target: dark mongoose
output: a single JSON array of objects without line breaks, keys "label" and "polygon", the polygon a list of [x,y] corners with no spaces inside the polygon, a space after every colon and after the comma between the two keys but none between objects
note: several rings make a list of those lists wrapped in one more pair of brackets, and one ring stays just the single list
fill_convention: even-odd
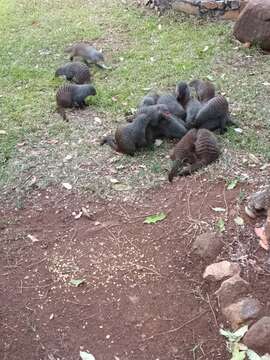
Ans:
[{"label": "dark mongoose", "polygon": [[151,139],[147,138],[146,129],[150,121],[150,117],[145,114],[139,114],[133,122],[119,127],[116,130],[114,137],[111,135],[105,137],[101,140],[100,145],[108,144],[110,146],[115,150],[119,152],[133,156],[136,151],[143,147],[150,145],[149,141],[152,142],[152,137]]},{"label": "dark mongoose", "polygon": [[159,98],[159,94],[155,92],[151,92],[144,96],[143,98],[141,102],[140,101],[139,109],[146,106],[156,105]]},{"label": "dark mongoose", "polygon": [[219,157],[220,153],[220,149],[216,138],[214,134],[210,131],[206,129],[191,129],[176,145],[170,157],[174,162],[170,172],[168,176],[169,181],[172,182],[173,178],[178,175],[183,176],[188,175],[197,170],[209,164],[214,161]]},{"label": "dark mongoose", "polygon": [[213,84],[209,81],[199,80],[197,79],[190,82],[189,85],[195,89],[198,99],[201,102],[206,102],[210,100],[211,98],[215,97],[215,88]]},{"label": "dark mongoose", "polygon": [[168,108],[170,113],[180,119],[185,120],[186,116],[186,113],[182,106],[177,100],[175,96],[170,94],[163,94],[165,95],[160,95],[160,97],[158,99],[157,104],[165,104]]},{"label": "dark mongoose", "polygon": [[198,100],[193,98],[190,93],[190,89],[187,83],[185,82],[180,82],[176,85],[176,89],[175,91],[177,100],[183,107],[186,112],[186,120],[185,120],[187,124],[194,120],[202,106],[201,102]]},{"label": "dark mongoose", "polygon": [[147,130],[147,134],[151,133],[151,135],[154,139],[161,138],[174,138],[181,139],[187,132],[184,121],[176,117],[170,113],[168,107],[164,104],[155,104],[157,105],[152,105],[141,107],[138,112],[139,114],[142,113],[148,115],[150,118],[149,127]]},{"label": "dark mongoose", "polygon": [[65,76],[68,81],[72,81],[78,84],[82,84],[89,83],[91,79],[90,72],[88,67],[86,64],[79,62],[70,62],[58,68],[55,73],[55,76]]},{"label": "dark mongoose", "polygon": [[57,110],[64,120],[68,121],[64,108],[68,108],[77,107],[83,108],[87,105],[85,99],[89,96],[96,96],[96,90],[93,85],[85,84],[86,85],[69,84],[65,84],[60,87],[57,91],[56,96]]},{"label": "dark mongoose", "polygon": [[104,65],[99,63],[104,62],[104,58],[103,54],[94,47],[88,44],[89,43],[80,42],[74,44],[69,47],[68,46],[65,50],[66,53],[70,53],[70,61],[73,61],[74,57],[81,57],[83,60],[87,65],[92,64],[94,64],[99,67],[103,69],[104,69],[108,68]]},{"label": "dark mongoose", "polygon": [[189,129],[193,128],[204,128],[213,131],[219,129],[222,135],[226,130],[226,126],[232,124],[229,114],[228,109],[229,111],[229,106],[227,101],[225,97],[218,95],[207,102],[203,106],[198,113],[195,119],[185,126]]},{"label": "dark mongoose", "polygon": [[147,109],[152,108],[152,111],[148,111],[147,113],[138,114],[133,122],[123,126],[121,126],[116,130],[114,138],[112,135],[105,137],[101,140],[101,145],[108,144],[116,151],[131,155],[134,155],[135,151],[140,148],[152,145],[157,138],[176,138],[181,139],[187,132],[185,126],[180,124],[179,120],[172,116],[165,105],[156,105],[147,107]]}]

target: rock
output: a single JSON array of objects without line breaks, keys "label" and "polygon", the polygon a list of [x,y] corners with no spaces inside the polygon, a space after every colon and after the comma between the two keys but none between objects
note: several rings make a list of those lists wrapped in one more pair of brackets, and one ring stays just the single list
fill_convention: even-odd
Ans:
[{"label": "rock", "polygon": [[189,3],[181,1],[182,0],[177,0],[172,4],[172,8],[177,11],[187,13],[187,14],[198,15],[200,14],[199,9],[200,8]]},{"label": "rock", "polygon": [[238,18],[240,14],[240,11],[238,10],[231,10],[227,11],[220,17],[224,20],[229,20],[236,21]]},{"label": "rock", "polygon": [[259,45],[262,49],[266,50],[270,50],[270,28],[269,24],[270,16],[270,0],[250,0],[247,4],[244,9],[241,13],[234,27],[233,33],[236,38],[243,43],[255,43]]},{"label": "rock", "polygon": [[215,263],[208,266],[207,267],[203,275],[203,278],[212,281],[219,281],[224,279],[235,275],[240,273],[241,270],[239,265],[237,263],[233,263],[228,261],[220,261],[222,262]]},{"label": "rock", "polygon": [[222,283],[220,287],[215,293],[217,295],[221,309],[223,309],[233,303],[239,300],[241,296],[246,295],[249,293],[249,283],[243,279],[241,278],[239,274],[237,274]]},{"label": "rock", "polygon": [[230,305],[222,310],[222,313],[231,324],[232,328],[235,329],[239,328],[241,325],[250,321],[258,318],[262,309],[262,308],[258,300],[253,298],[248,298],[246,297],[237,302]]},{"label": "rock", "polygon": [[214,259],[219,253],[223,245],[222,240],[222,236],[218,234],[212,232],[209,232],[202,234],[197,237],[194,242],[192,248],[195,254],[200,256],[201,258],[208,259]]},{"label": "rock", "polygon": [[270,353],[270,317],[263,317],[253,325],[251,327],[246,334],[243,340],[244,344],[249,348],[261,354]]},{"label": "rock", "polygon": [[215,1],[207,0],[202,0],[201,3],[201,7],[208,9],[217,9],[218,7],[217,3]]}]

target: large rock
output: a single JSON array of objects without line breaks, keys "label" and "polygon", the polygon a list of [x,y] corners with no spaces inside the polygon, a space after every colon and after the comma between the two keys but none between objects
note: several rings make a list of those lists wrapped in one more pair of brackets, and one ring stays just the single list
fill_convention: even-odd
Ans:
[{"label": "large rock", "polygon": [[243,340],[244,344],[249,348],[261,354],[270,353],[270,317],[263,317],[252,326],[248,331],[245,336]]},{"label": "large rock", "polygon": [[220,261],[222,262],[215,263],[208,266],[207,267],[203,275],[203,278],[208,280],[211,281],[219,281],[229,277],[231,277],[235,275],[240,273],[241,270],[239,265],[236,263],[234,263],[226,261]]},{"label": "large rock", "polygon": [[260,45],[262,49],[266,50],[270,50],[270,0],[250,0],[241,13],[234,27],[234,34],[237,39],[243,43],[247,43],[256,44]]},{"label": "large rock", "polygon": [[222,236],[215,233],[209,232],[203,234],[198,236],[195,240],[192,247],[194,253],[205,259],[214,259],[219,253],[223,245],[222,240]]},{"label": "large rock", "polygon": [[238,273],[236,275],[226,280],[222,283],[220,287],[215,293],[217,295],[221,309],[223,309],[233,303],[239,300],[243,295],[247,295],[249,292],[249,283],[240,277]]},{"label": "large rock", "polygon": [[251,321],[258,318],[261,312],[262,308],[261,304],[260,303],[257,299],[251,298],[244,298],[239,301],[230,305],[222,310],[223,315],[224,315],[229,322],[230,322],[233,329],[237,329],[243,324]]}]

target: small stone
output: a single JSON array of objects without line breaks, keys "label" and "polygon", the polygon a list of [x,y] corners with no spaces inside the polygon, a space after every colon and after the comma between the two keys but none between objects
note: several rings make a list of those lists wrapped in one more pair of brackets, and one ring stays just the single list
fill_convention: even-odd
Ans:
[{"label": "small stone", "polygon": [[262,309],[261,305],[257,299],[249,298],[244,298],[239,301],[230,305],[222,310],[222,313],[231,324],[232,328],[235,329],[239,328],[241,325],[252,320],[254,320],[258,318]]},{"label": "small stone", "polygon": [[186,13],[195,15],[199,15],[200,14],[199,7],[195,5],[192,5],[181,0],[176,0],[172,5],[173,10]]},{"label": "small stone", "polygon": [[251,327],[246,334],[243,340],[244,344],[249,348],[261,354],[270,353],[270,317],[263,317],[253,325]]},{"label": "small stone", "polygon": [[198,236],[195,240],[193,245],[192,248],[195,254],[200,256],[201,258],[208,259],[210,258],[213,259],[218,255],[223,245],[222,240],[222,236],[218,234],[210,232],[208,232]]},{"label": "small stone", "polygon": [[203,275],[203,278],[208,280],[211,281],[219,281],[229,277],[231,277],[235,275],[240,273],[241,270],[239,265],[237,263],[233,263],[228,261],[221,261],[221,262],[210,264],[212,265],[207,266]]},{"label": "small stone", "polygon": [[239,300],[241,296],[246,295],[248,294],[249,290],[249,283],[243,279],[241,278],[239,274],[236,274],[236,275],[226,280],[222,283],[220,287],[215,293],[219,300],[219,302],[221,309],[223,309],[233,303]]},{"label": "small stone", "polygon": [[218,7],[217,3],[215,2],[217,1],[202,0],[201,3],[201,7],[208,9],[217,9]]}]

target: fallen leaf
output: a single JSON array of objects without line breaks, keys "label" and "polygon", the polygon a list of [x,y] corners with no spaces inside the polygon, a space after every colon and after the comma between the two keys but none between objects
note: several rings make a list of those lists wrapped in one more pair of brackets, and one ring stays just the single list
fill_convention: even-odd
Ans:
[{"label": "fallen leaf", "polygon": [[257,164],[261,163],[260,162],[260,160],[254,155],[250,153],[249,156],[250,160]]},{"label": "fallen leaf", "polygon": [[82,207],[81,210],[83,215],[88,218],[91,219],[93,219],[93,214],[92,214],[84,207]]},{"label": "fallen leaf", "polygon": [[228,330],[220,329],[220,334],[227,338],[230,342],[237,342],[245,335],[248,330],[248,326],[246,325],[242,327],[234,332],[232,332]]},{"label": "fallen leaf", "polygon": [[34,236],[30,234],[27,235],[27,236],[33,243],[38,242],[39,242],[39,239],[38,239]]},{"label": "fallen leaf", "polygon": [[70,154],[66,156],[63,160],[65,162],[69,161],[74,157]]},{"label": "fallen leaf", "polygon": [[115,183],[114,185],[113,183],[113,188],[118,191],[127,191],[131,190],[131,187],[129,185],[120,183]]},{"label": "fallen leaf", "polygon": [[155,146],[157,147],[161,146],[161,145],[163,142],[164,141],[160,139],[156,139],[155,142]]},{"label": "fallen leaf", "polygon": [[246,354],[249,360],[262,360],[262,359],[257,353],[252,350],[248,349],[246,352]]},{"label": "fallen leaf", "polygon": [[77,287],[83,284],[85,281],[84,279],[71,279],[69,282],[70,285]]},{"label": "fallen leaf", "polygon": [[4,135],[8,133],[4,130],[0,130],[0,135]]},{"label": "fallen leaf", "polygon": [[217,223],[217,226],[220,232],[224,232],[225,230],[225,224],[223,219],[221,218],[220,218]]},{"label": "fallen leaf", "polygon": [[71,190],[72,189],[72,185],[68,183],[62,183],[62,186],[68,190]]},{"label": "fallen leaf", "polygon": [[95,358],[92,354],[82,351],[80,351],[80,356],[82,360],[95,360]]},{"label": "fallen leaf", "polygon": [[201,51],[203,52],[207,52],[209,48],[209,46],[205,46],[203,50]]},{"label": "fallen leaf", "polygon": [[155,223],[163,220],[168,216],[164,213],[163,212],[153,215],[151,215],[145,218],[144,223],[151,224],[155,224]]},{"label": "fallen leaf", "polygon": [[77,219],[81,218],[82,214],[82,211],[78,212],[80,213],[74,215],[74,217],[77,221]]},{"label": "fallen leaf", "polygon": [[213,208],[212,206],[212,210],[216,212],[224,212],[227,211],[223,208],[219,207]]},{"label": "fallen leaf", "polygon": [[111,178],[109,179],[112,184],[116,184],[119,183],[119,180],[118,180],[114,178]]},{"label": "fallen leaf", "polygon": [[54,314],[52,313],[49,318],[51,321],[54,317]]},{"label": "fallen leaf", "polygon": [[238,183],[238,179],[235,179],[233,180],[228,183],[227,189],[230,190],[234,189]]},{"label": "fallen leaf", "polygon": [[234,128],[234,131],[237,133],[243,133],[243,129],[239,128]]},{"label": "fallen leaf", "polygon": [[234,220],[234,221],[237,225],[242,226],[244,225],[244,221],[243,218],[242,218],[239,216],[237,216]]}]

